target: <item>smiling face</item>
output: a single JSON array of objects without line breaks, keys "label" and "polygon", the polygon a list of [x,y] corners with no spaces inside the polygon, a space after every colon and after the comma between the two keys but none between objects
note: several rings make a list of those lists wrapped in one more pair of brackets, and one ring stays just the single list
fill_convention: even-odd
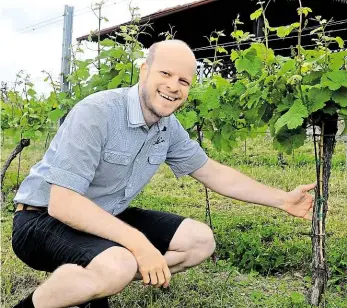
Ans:
[{"label": "smiling face", "polygon": [[140,100],[142,109],[146,123],[150,126],[154,123],[160,120],[160,118],[169,116],[181,106],[186,101],[196,68],[196,61],[193,52],[184,43],[177,41],[166,41],[158,44],[155,48],[154,57],[142,65],[140,71],[140,83],[139,81]]}]

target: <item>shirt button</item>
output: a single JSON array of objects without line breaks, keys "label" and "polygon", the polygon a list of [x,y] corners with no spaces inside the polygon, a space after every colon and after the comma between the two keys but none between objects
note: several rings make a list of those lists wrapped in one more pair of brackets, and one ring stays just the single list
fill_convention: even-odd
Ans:
[{"label": "shirt button", "polygon": [[137,162],[139,162],[139,159],[137,158],[134,160]]},{"label": "shirt button", "polygon": [[158,145],[155,145],[154,148],[158,148]]}]

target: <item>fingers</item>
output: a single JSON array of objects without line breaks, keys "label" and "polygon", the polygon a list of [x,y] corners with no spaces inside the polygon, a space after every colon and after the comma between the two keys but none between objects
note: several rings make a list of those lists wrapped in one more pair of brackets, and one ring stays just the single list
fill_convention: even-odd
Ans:
[{"label": "fingers", "polygon": [[303,185],[302,188],[303,188],[303,192],[309,191],[315,188],[317,184],[318,183],[313,183],[311,184]]},{"label": "fingers", "polygon": [[162,286],[166,288],[167,286],[168,288],[171,278],[171,273],[168,267],[167,266],[162,269],[152,270],[148,272],[149,271],[142,271],[141,274],[143,279],[143,283],[146,285],[150,284],[158,288]]},{"label": "fingers", "polygon": [[168,287],[171,279],[171,273],[168,267],[167,266],[165,267],[163,273],[164,271],[165,280],[165,284],[164,282],[163,287],[166,287],[164,288]]},{"label": "fingers", "polygon": [[141,273],[143,279],[143,283],[145,284],[149,284],[150,283],[150,279],[149,272],[147,271],[143,271],[139,272]]},{"label": "fingers", "polygon": [[150,273],[150,283],[153,285],[157,285],[158,281],[157,274],[156,270],[151,270]]},{"label": "fingers", "polygon": [[154,286],[158,288],[160,287],[164,284],[165,280],[164,274],[162,270],[160,270],[157,273],[157,275],[158,283]]}]

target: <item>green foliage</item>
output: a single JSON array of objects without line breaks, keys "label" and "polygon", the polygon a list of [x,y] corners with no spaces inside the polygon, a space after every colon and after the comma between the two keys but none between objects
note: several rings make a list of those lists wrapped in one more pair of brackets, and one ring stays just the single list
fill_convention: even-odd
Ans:
[{"label": "green foliage", "polygon": [[56,109],[56,101],[52,99],[46,100],[43,98],[38,97],[33,85],[30,81],[30,76],[21,71],[17,74],[17,78],[14,87],[10,89],[5,86],[2,89],[0,98],[1,110],[1,130],[8,136],[12,137],[17,144],[22,138],[37,140],[41,138],[43,131],[55,125],[57,114],[60,118],[63,114],[62,110]]},{"label": "green foliage", "polygon": [[[230,58],[235,63],[236,72],[231,79],[225,79],[218,75],[218,71],[214,70],[211,76],[194,85],[187,106],[179,113],[179,117],[185,127],[194,133],[197,123],[203,123],[202,128],[205,137],[213,142],[218,149],[229,151],[238,141],[243,140],[244,136],[251,137],[253,132],[268,130],[274,138],[274,145],[276,149],[290,153],[296,148],[303,145],[305,138],[305,129],[313,124],[319,126],[323,119],[333,118],[336,113],[345,115],[347,111],[347,72],[346,67],[347,52],[342,50],[332,53],[328,46],[333,43],[338,43],[339,47],[343,46],[340,38],[329,37],[325,32],[327,21],[318,16],[314,19],[319,24],[316,30],[310,33],[317,36],[315,49],[305,49],[299,45],[292,50],[292,57],[286,57],[276,54],[268,45],[266,34],[263,42],[251,42],[249,48],[241,50],[240,42],[253,40],[252,36],[237,28],[242,24],[238,16],[234,22],[234,30],[230,36],[236,40],[238,48],[230,50]],[[265,21],[265,33],[274,32],[281,38],[290,34],[295,30],[302,29],[302,20],[287,26],[271,27],[265,17],[265,11],[260,1],[260,8],[251,15],[251,20],[258,19],[262,14]],[[306,6],[297,11],[301,18],[305,18],[312,10]],[[213,47],[218,51],[218,37],[212,36],[211,40],[216,43]],[[220,60],[209,61],[209,65],[218,65]],[[186,114],[186,110],[195,112]],[[185,116],[190,118],[185,120]]]},{"label": "green foliage", "polygon": [[250,15],[250,19],[252,20],[256,20],[257,19],[261,16],[263,12],[263,8],[259,8],[259,9],[255,11],[255,12]]},{"label": "green foliage", "polygon": [[277,36],[281,38],[288,36],[293,30],[298,28],[300,27],[300,23],[297,22],[287,26],[282,26],[275,28],[270,28],[271,31],[276,31]]},{"label": "green foliage", "polygon": [[276,122],[274,126],[277,134],[281,128],[286,125],[288,129],[294,129],[302,125],[304,118],[308,117],[308,113],[307,109],[299,99],[297,99],[287,112],[279,118]]},{"label": "green foliage", "polygon": [[257,55],[257,53],[255,49],[249,49],[241,53],[241,57],[240,57],[235,61],[235,65],[239,73],[246,72],[250,74],[253,77],[260,73],[262,66],[262,62]]},{"label": "green foliage", "polygon": [[[99,41],[101,48],[99,53],[94,59],[78,60],[77,57],[84,52],[79,46],[77,46],[72,63],[73,67],[72,73],[67,77],[70,82],[72,90],[69,95],[73,102],[73,105],[85,97],[93,93],[104,90],[131,86],[138,82],[139,71],[138,60],[142,59],[144,55],[142,44],[137,40],[138,36],[143,32],[143,28],[138,24],[138,20],[134,17],[130,25],[120,27],[120,31],[116,32],[116,36]],[[92,72],[97,67],[97,72],[93,74]]]}]

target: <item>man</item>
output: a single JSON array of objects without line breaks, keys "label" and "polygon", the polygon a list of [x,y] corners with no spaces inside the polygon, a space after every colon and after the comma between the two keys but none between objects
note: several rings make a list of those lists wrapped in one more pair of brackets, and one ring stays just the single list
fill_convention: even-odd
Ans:
[{"label": "man", "polygon": [[191,139],[172,113],[186,101],[196,68],[196,60],[190,48],[183,41],[173,40],[153,44],[145,63],[141,66],[139,84],[131,88],[103,91],[92,95],[77,104],[71,111],[57,133],[41,161],[32,168],[29,175],[23,182],[14,200],[18,205],[14,220],[13,249],[19,258],[34,269],[53,272],[49,278],[16,307],[52,308],[79,305],[84,308],[89,301],[91,307],[108,307],[106,297],[118,293],[134,279],[143,279],[144,283],[159,287],[168,287],[172,274],[201,263],[213,253],[215,244],[212,231],[203,223],[172,214],[127,207],[132,199],[139,193],[165,160],[177,177],[188,174],[219,194],[240,200],[275,207],[285,211],[292,215],[309,219],[312,208],[312,196],[308,193],[316,184],[301,186],[290,192],[286,192],[263,185],[229,167],[220,164],[207,157],[196,141]]}]

